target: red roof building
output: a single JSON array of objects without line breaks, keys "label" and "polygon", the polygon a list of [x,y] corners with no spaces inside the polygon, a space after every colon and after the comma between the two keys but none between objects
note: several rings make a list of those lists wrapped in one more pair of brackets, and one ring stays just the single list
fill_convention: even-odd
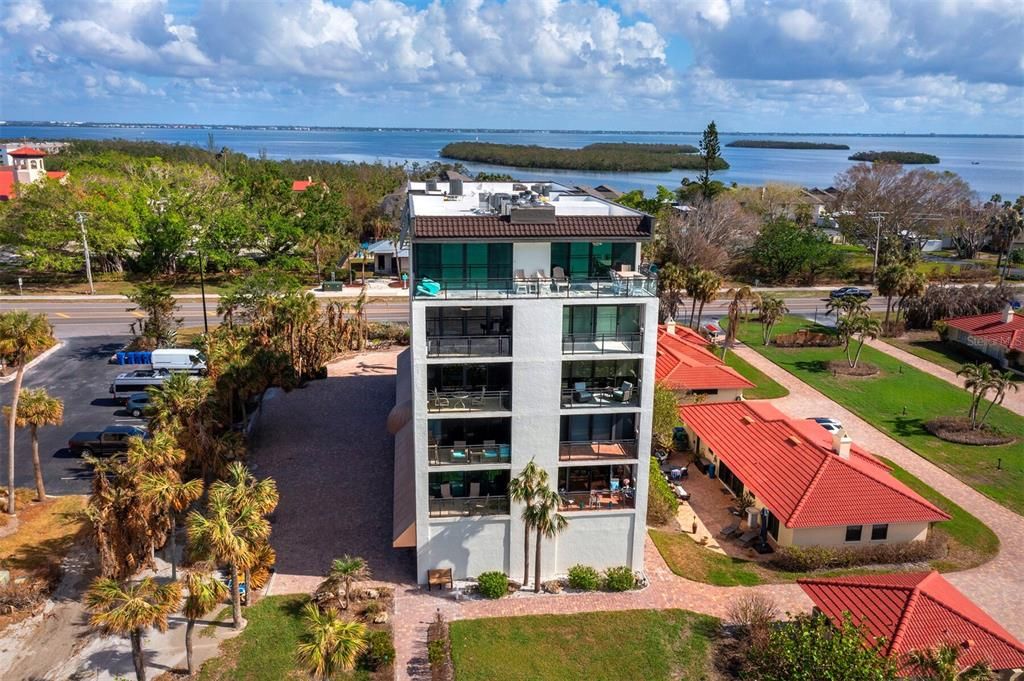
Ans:
[{"label": "red roof building", "polygon": [[942,320],[948,328],[947,340],[966,346],[975,351],[983,353],[998,360],[1005,368],[1012,363],[1024,369],[1024,364],[1019,355],[1015,358],[1007,357],[1011,350],[1024,353],[1024,314],[1017,313],[1008,308],[1001,312]]},{"label": "red roof building", "polygon": [[293,181],[292,186],[292,191],[299,192],[307,191],[305,190],[314,183],[311,179],[307,180],[297,180]]},{"label": "red roof building", "polygon": [[46,152],[30,147],[21,147],[12,151],[8,152],[9,156],[17,158],[41,158],[47,156]]},{"label": "red roof building", "polygon": [[755,495],[757,507],[766,509],[769,535],[780,545],[848,546],[887,542],[894,543],[926,539],[930,522],[947,520],[951,517],[892,476],[886,465],[843,435],[830,433],[813,421],[789,418],[768,403],[743,401],[684,405],[678,411],[700,455],[713,465],[717,477],[738,496],[745,490]]},{"label": "red roof building", "polygon": [[53,179],[60,180],[67,176],[68,173],[65,171],[46,171],[47,178]]},{"label": "red roof building", "polygon": [[1024,645],[936,572],[867,575],[847,577],[798,580],[799,585],[821,611],[838,625],[849,612],[854,624],[861,625],[874,641],[881,638],[883,655],[899,658],[911,651],[931,648],[944,644],[952,645],[960,649],[959,662],[965,668],[979,661],[985,661],[996,671],[1024,669]]},{"label": "red roof building", "polygon": [[655,374],[656,380],[672,390],[689,395],[706,395],[708,401],[730,401],[741,397],[743,389],[755,387],[752,383],[728,366],[708,349],[708,342],[700,334],[685,326],[669,324],[659,326]]},{"label": "red roof building", "polygon": [[6,201],[11,199],[14,195],[14,189],[16,182],[15,173],[13,167],[9,166],[0,166],[0,201]]}]

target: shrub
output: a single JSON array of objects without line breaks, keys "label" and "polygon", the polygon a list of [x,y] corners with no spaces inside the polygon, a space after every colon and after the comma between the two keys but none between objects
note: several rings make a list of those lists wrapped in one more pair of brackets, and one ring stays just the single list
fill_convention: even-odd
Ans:
[{"label": "shrub", "polygon": [[1009,255],[1009,259],[1012,264],[1019,265],[1024,264],[1024,248],[1016,248],[1011,251]]},{"label": "shrub", "polygon": [[395,343],[401,345],[408,345],[410,330],[408,325],[383,322],[369,322],[367,325],[367,339],[370,341]]},{"label": "shrub", "polygon": [[507,594],[509,583],[507,575],[501,572],[495,571],[482,573],[478,578],[478,590],[485,598],[492,599],[497,599]]},{"label": "shrub", "polygon": [[822,569],[836,569],[875,564],[890,564],[923,562],[940,557],[945,553],[945,542],[934,536],[925,541],[919,541],[834,548],[814,546],[798,547],[779,547],[771,561],[774,566],[782,570],[796,572],[805,572]]},{"label": "shrub", "polygon": [[568,572],[568,579],[570,587],[576,589],[586,591],[595,591],[599,589],[601,585],[601,579],[597,570],[589,566],[578,564],[571,567]]},{"label": "shrub", "polygon": [[930,285],[922,296],[904,301],[905,317],[908,328],[917,329],[930,329],[936,321],[953,317],[968,316],[997,312],[1003,309],[1013,298],[1014,290],[1006,286],[958,286]]},{"label": "shrub", "polygon": [[378,614],[386,609],[385,604],[379,599],[377,600],[371,600],[366,603],[364,609],[364,615],[371,617]]},{"label": "shrub", "polygon": [[445,640],[441,639],[433,640],[428,643],[428,661],[433,666],[438,666],[444,663],[446,656],[446,649]]},{"label": "shrub", "polygon": [[377,671],[388,667],[393,663],[396,655],[391,633],[386,630],[371,630],[366,639],[366,647],[358,659],[357,666],[361,669],[369,671]]},{"label": "shrub", "polygon": [[605,571],[605,588],[610,591],[620,592],[624,591],[628,591],[636,588],[636,577],[634,572],[627,566],[621,566],[617,567],[609,568]]},{"label": "shrub", "polygon": [[772,598],[763,594],[751,592],[747,592],[728,605],[727,613],[728,621],[745,627],[754,628],[765,626],[778,619],[780,613],[777,606]]},{"label": "shrub", "polygon": [[647,522],[652,525],[662,525],[674,518],[678,509],[679,502],[663,475],[656,459],[651,456],[650,461],[647,518]]}]

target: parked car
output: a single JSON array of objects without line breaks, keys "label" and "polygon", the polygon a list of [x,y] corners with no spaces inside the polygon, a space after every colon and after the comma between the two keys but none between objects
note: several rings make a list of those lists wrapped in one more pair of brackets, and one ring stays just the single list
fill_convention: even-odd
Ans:
[{"label": "parked car", "polygon": [[868,289],[856,287],[843,287],[830,292],[830,298],[835,299],[839,299],[849,297],[861,298],[865,300],[871,298],[872,292]]},{"label": "parked car", "polygon": [[152,387],[162,387],[163,383],[171,376],[170,370],[162,369],[141,369],[119,374],[110,385],[109,392],[118,403],[125,404],[131,396]]},{"label": "parked car", "polygon": [[149,438],[148,430],[138,426],[122,426],[112,425],[101,431],[86,431],[73,434],[68,443],[68,448],[72,454],[79,456],[87,455],[91,456],[116,454],[126,452],[132,437]]},{"label": "parked car", "polygon": [[131,416],[137,418],[141,418],[146,412],[150,404],[151,398],[149,392],[138,392],[129,396],[126,405],[126,409]]},{"label": "parked car", "polygon": [[712,344],[719,344],[725,341],[725,333],[718,326],[709,323],[701,326],[699,331],[702,336]]},{"label": "parked car", "polygon": [[197,374],[206,374],[206,363],[205,358],[199,350],[193,349],[158,349],[151,352],[151,365],[153,369],[162,369],[170,371],[184,371]]},{"label": "parked car", "polygon": [[825,417],[814,417],[807,419],[814,421],[823,428],[831,433],[838,433],[843,432],[844,428],[841,422],[833,418]]}]

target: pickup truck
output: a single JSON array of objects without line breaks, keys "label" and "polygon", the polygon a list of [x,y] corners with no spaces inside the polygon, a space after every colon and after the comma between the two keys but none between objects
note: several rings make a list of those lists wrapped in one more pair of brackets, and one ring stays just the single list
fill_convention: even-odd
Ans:
[{"label": "pickup truck", "polygon": [[145,429],[135,426],[109,426],[102,431],[91,431],[79,432],[72,436],[68,443],[68,448],[72,454],[79,456],[87,455],[91,456],[119,454],[127,451],[130,438],[137,437],[148,438],[149,434]]}]

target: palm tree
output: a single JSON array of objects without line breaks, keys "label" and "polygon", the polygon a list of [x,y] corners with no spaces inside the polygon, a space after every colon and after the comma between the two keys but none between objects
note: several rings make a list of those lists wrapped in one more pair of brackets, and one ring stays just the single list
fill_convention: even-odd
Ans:
[{"label": "palm tree", "polygon": [[[150,503],[159,517],[170,517],[169,539],[172,572],[171,579],[177,579],[177,532],[179,515],[202,496],[204,485],[202,480],[198,478],[183,482],[180,473],[175,466],[169,465],[152,472],[143,473],[139,482],[139,492],[142,499]],[[139,440],[137,447],[143,449],[149,456],[162,456],[167,449],[176,449],[179,462],[184,460],[184,454],[177,446],[174,440],[163,433],[157,433],[148,440]]]},{"label": "palm tree", "polygon": [[699,325],[705,305],[714,300],[722,284],[722,277],[713,271],[707,270],[701,270],[696,279],[693,293],[695,300],[699,305],[696,317],[696,324]]},{"label": "palm tree", "polygon": [[902,262],[894,262],[879,268],[876,279],[876,285],[880,294],[886,297],[886,310],[883,325],[883,329],[888,329],[889,325],[893,299],[904,286],[910,272],[910,268]]},{"label": "palm tree", "polygon": [[325,681],[334,678],[339,672],[352,668],[358,657],[366,648],[367,629],[362,623],[343,620],[334,609],[320,610],[315,603],[309,602],[303,608],[305,630],[300,636],[297,652],[298,660],[310,673],[314,679]]},{"label": "palm tree", "polygon": [[54,343],[53,330],[44,314],[31,314],[26,311],[11,311],[0,314],[0,353],[8,366],[16,366],[16,373],[12,393],[12,400],[8,414],[8,459],[7,514],[14,516],[16,511],[14,489],[15,463],[15,434],[18,406],[26,365],[32,356],[48,348]]},{"label": "palm tree", "polygon": [[727,353],[734,343],[737,337],[740,317],[740,302],[736,297],[730,303],[728,309],[728,325],[723,345],[722,360],[724,361]]},{"label": "palm tree", "polygon": [[1004,372],[994,371],[988,383],[988,388],[995,391],[995,396],[990,402],[984,413],[978,420],[979,428],[987,418],[993,406],[1002,403],[1008,390],[1011,390],[1015,392],[1019,390],[1019,385],[1015,382],[1013,373],[1009,371]]},{"label": "palm tree", "polygon": [[[279,494],[274,480],[270,478],[257,480],[242,462],[234,462],[228,466],[225,480],[213,484],[224,485],[235,508],[247,507],[264,517],[274,511],[279,501]],[[247,606],[250,591],[251,569],[259,564],[255,560],[244,568],[244,580],[247,586],[245,599]],[[259,552],[255,550],[265,537],[253,536],[250,543],[254,550],[254,559]]]},{"label": "palm tree", "polygon": [[866,339],[870,338],[873,340],[878,338],[882,331],[881,326],[878,320],[869,316],[866,315],[853,318],[852,323],[852,332],[858,339],[858,346],[854,357],[851,359],[849,353],[849,345],[847,342],[847,357],[851,368],[856,368],[860,358]]},{"label": "palm tree", "polygon": [[109,634],[128,635],[131,641],[132,655],[137,681],[145,681],[146,677],[142,640],[146,630],[154,626],[162,632],[167,630],[168,616],[177,610],[182,595],[180,583],[176,582],[161,584],[150,577],[136,583],[123,583],[107,578],[96,578],[85,595],[85,606],[91,613],[90,624]]},{"label": "palm tree", "polygon": [[529,558],[530,548],[530,533],[533,527],[532,522],[532,508],[539,490],[547,487],[548,481],[547,471],[539,466],[531,459],[519,474],[508,483],[507,494],[513,502],[524,504],[522,516],[524,531],[524,573],[523,586],[528,585],[530,562]]},{"label": "palm tree", "polygon": [[193,510],[188,516],[187,523],[191,552],[195,555],[229,565],[231,572],[231,588],[234,629],[241,629],[243,625],[241,610],[240,581],[239,577],[240,571],[251,568],[254,560],[256,542],[266,539],[270,533],[270,526],[266,519],[251,505],[236,507],[225,488],[218,482],[211,486],[208,497],[206,515]]},{"label": "palm tree", "polygon": [[[47,425],[61,425],[63,421],[63,412],[64,406],[62,400],[50,396],[44,388],[37,389],[25,389],[21,395],[16,422],[17,427],[21,428],[28,427],[32,443],[32,454],[37,496],[38,501],[43,501],[46,496],[45,487],[39,455],[38,428]],[[10,406],[4,406],[3,411],[4,415],[9,418],[11,410]]]},{"label": "palm tree", "polygon": [[770,343],[772,331],[777,323],[789,310],[783,299],[776,296],[766,294],[762,297],[758,307],[760,320],[762,328],[762,334],[763,344],[766,346]]},{"label": "palm tree", "polygon": [[910,678],[916,681],[986,681],[992,678],[992,672],[988,662],[980,661],[962,669],[959,660],[960,649],[955,646],[944,643],[934,648],[913,650],[906,654],[907,667],[913,671]]},{"label": "palm tree", "polygon": [[350,604],[350,597],[353,584],[360,581],[368,580],[372,574],[365,559],[355,556],[350,556],[346,554],[342,558],[333,560],[331,567],[324,582],[316,589],[319,594],[331,594],[335,599],[340,589],[344,591],[344,609],[348,611]]},{"label": "palm tree", "polygon": [[186,573],[184,582],[188,593],[185,599],[183,613],[187,619],[185,638],[186,655],[188,672],[190,676],[194,673],[192,640],[194,627],[197,620],[215,608],[227,595],[228,588],[222,581],[201,568],[207,566],[197,565]]},{"label": "palm tree", "polygon": [[539,594],[541,587],[541,572],[542,538],[552,539],[568,526],[568,519],[557,512],[561,501],[560,495],[546,486],[537,493],[536,501],[530,512],[532,524],[536,532],[534,591]]},{"label": "palm tree", "polygon": [[978,409],[981,401],[991,388],[992,368],[988,363],[969,363],[964,365],[957,372],[957,376],[965,377],[964,388],[970,392],[972,396],[968,414],[972,429],[976,427]]},{"label": "palm tree", "polygon": [[660,310],[666,320],[670,319],[675,320],[683,293],[687,285],[686,271],[674,263],[669,262],[658,273],[658,285],[660,292]]}]

